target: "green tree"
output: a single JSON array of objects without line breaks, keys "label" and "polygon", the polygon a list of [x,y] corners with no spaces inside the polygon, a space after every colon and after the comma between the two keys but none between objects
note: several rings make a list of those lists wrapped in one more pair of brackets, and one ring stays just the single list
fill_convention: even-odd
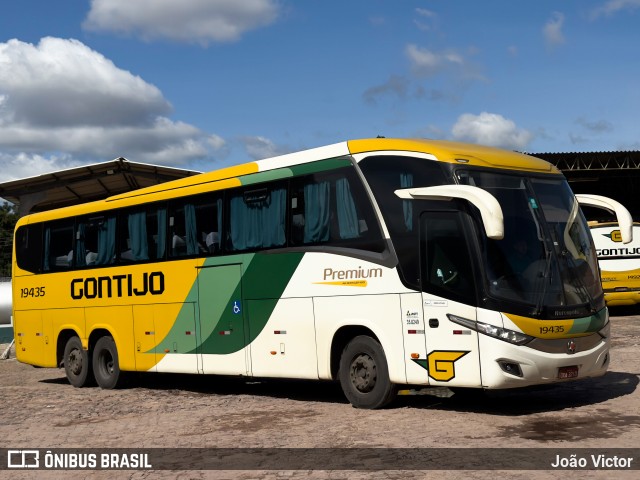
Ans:
[{"label": "green tree", "polygon": [[2,203],[0,206],[0,277],[11,277],[11,271],[13,243],[14,228],[18,218],[17,210],[15,206],[8,203]]}]

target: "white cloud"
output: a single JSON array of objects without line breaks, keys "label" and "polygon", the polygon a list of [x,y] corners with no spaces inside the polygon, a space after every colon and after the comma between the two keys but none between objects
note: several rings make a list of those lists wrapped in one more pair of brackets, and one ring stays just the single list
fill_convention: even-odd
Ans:
[{"label": "white cloud", "polygon": [[432,18],[437,17],[436,13],[427,9],[421,8],[416,8],[415,11],[418,15],[424,17],[428,18]]},{"label": "white cloud", "polygon": [[78,41],[44,37],[37,46],[13,39],[0,45],[0,153],[5,159],[11,156],[17,163],[30,162],[32,175],[57,169],[62,157],[67,168],[73,163],[84,164],[124,156],[134,161],[179,165],[195,159],[211,156],[224,148],[224,140],[214,135],[209,135],[194,126],[166,118],[172,108],[158,88],[127,71],[120,69],[104,56]]},{"label": "white cloud", "polygon": [[431,31],[434,27],[434,23],[437,19],[438,15],[434,12],[423,8],[416,8],[415,10],[416,14],[421,18],[414,21],[415,25],[421,30],[426,31]]},{"label": "white cloud", "polygon": [[524,150],[533,138],[533,134],[523,129],[518,128],[514,122],[498,114],[483,112],[479,115],[474,115],[469,113],[463,114],[459,117],[452,129],[452,135],[455,140],[476,143],[484,145],[519,150]]},{"label": "white cloud", "polygon": [[109,32],[138,36],[146,40],[165,39],[178,42],[197,43],[207,46],[210,42],[224,42],[237,40],[247,31],[266,26],[274,22],[279,15],[279,4],[274,0],[96,0],[92,0],[91,8],[83,25],[86,30]]},{"label": "white cloud", "polygon": [[243,143],[248,155],[255,160],[259,160],[274,157],[292,152],[288,147],[276,145],[273,141],[265,137],[259,136],[245,136],[240,139],[242,143]]},{"label": "white cloud", "polygon": [[596,19],[603,16],[612,16],[622,11],[632,11],[636,9],[640,8],[640,0],[609,0],[599,7],[591,11],[591,18]]},{"label": "white cloud", "polygon": [[[110,125],[137,124],[152,121],[155,116],[169,113],[172,107],[163,97],[159,89],[127,71],[119,69],[107,58],[78,41],[47,37],[42,39],[37,46],[14,39],[0,45],[0,94],[4,96],[1,121],[34,126]],[[11,118],[6,117],[11,111]]]},{"label": "white cloud", "polygon": [[564,22],[564,14],[557,12],[553,12],[552,16],[547,22],[543,28],[543,35],[546,43],[550,46],[556,46],[564,43],[565,39],[563,34],[562,29]]},{"label": "white cloud", "polygon": [[405,51],[411,63],[414,72],[427,76],[431,76],[435,75],[443,70],[445,66],[445,61],[444,57],[425,48],[421,48],[414,44],[410,44],[406,46]]},{"label": "white cloud", "polygon": [[52,155],[47,157],[36,154],[18,153],[20,154],[7,154],[0,151],[0,163],[3,167],[0,171],[0,182],[4,182],[34,176],[42,173],[61,170],[77,166],[77,162],[70,157],[65,155],[64,156]]},{"label": "white cloud", "polygon": [[483,77],[476,71],[476,67],[470,64],[464,56],[452,50],[440,52],[435,52],[426,48],[418,46],[414,44],[408,44],[405,48],[405,53],[410,60],[412,73],[418,77],[433,77],[438,75],[447,73],[456,76],[461,79],[483,80]]}]

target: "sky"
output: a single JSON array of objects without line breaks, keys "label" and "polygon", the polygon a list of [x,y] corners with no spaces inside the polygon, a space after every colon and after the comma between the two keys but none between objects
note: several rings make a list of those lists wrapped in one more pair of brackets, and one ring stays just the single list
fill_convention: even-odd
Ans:
[{"label": "sky", "polygon": [[531,152],[640,150],[640,0],[456,0],[22,0],[3,3],[0,18],[0,182],[123,157],[133,161],[204,171],[357,138],[386,137],[448,139]]}]

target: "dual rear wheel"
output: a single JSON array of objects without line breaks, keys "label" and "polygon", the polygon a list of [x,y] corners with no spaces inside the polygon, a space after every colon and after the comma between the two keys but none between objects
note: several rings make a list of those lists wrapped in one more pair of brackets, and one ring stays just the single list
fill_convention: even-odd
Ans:
[{"label": "dual rear wheel", "polygon": [[[372,409],[381,408],[389,404],[396,396],[397,388],[390,380],[386,358],[382,347],[378,341],[368,336],[362,335],[354,338],[347,344],[341,355],[339,369],[339,379],[343,392],[352,405],[357,408]],[[64,364],[67,377],[74,387],[82,387],[92,385],[94,380],[102,389],[114,389],[121,378],[117,350],[113,337],[103,336],[96,342],[90,359],[89,352],[83,349],[79,337],[73,336],[67,342],[64,352]]]},{"label": "dual rear wheel", "polygon": [[102,336],[95,344],[91,355],[83,348],[79,337],[73,336],[66,343],[63,359],[66,375],[71,385],[78,388],[93,385],[95,381],[102,389],[112,389],[116,387],[121,377],[119,366],[117,349],[113,338],[109,336]]}]

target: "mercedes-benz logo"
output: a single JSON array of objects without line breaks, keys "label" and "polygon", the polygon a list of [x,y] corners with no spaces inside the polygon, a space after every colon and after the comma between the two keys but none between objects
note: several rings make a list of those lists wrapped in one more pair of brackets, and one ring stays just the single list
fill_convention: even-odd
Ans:
[{"label": "mercedes-benz logo", "polygon": [[575,341],[571,340],[567,342],[567,352],[570,354],[574,354],[576,351],[576,345]]}]

